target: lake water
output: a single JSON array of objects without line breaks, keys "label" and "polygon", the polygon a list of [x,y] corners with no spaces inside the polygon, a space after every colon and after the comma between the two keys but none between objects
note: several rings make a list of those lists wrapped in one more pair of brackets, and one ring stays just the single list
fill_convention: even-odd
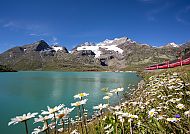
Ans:
[{"label": "lake water", "polygon": [[[101,103],[106,103],[102,98],[104,95],[100,89],[107,87],[110,89],[116,88],[121,86],[125,88],[125,93],[128,89],[128,85],[137,85],[141,78],[140,78],[134,73],[129,73],[121,72],[123,73],[101,72],[16,72],[14,73],[0,73],[0,103],[1,107],[0,112],[1,117],[0,120],[0,133],[5,134],[24,134],[25,132],[24,124],[21,123],[14,125],[9,126],[7,125],[10,120],[10,118],[30,112],[36,112],[40,113],[41,110],[47,110],[47,106],[53,107],[62,103],[66,105],[67,107],[71,107],[70,103],[77,101],[73,99],[73,95],[83,92],[89,93],[87,104],[85,107],[89,110],[89,114],[92,114],[92,107]],[[30,133],[34,127],[33,122],[33,118],[29,122],[29,127]],[[114,96],[111,101],[115,103],[119,100]]]}]

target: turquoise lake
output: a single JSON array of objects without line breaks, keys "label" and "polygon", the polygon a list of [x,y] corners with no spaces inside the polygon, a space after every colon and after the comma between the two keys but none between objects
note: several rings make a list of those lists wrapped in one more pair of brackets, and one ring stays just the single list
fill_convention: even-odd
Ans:
[{"label": "turquoise lake", "polygon": [[[75,102],[73,96],[81,92],[89,93],[87,104],[85,106],[89,111],[90,116],[93,112],[93,106],[106,102],[102,98],[104,95],[101,89],[106,87],[112,89],[119,87],[124,87],[125,91],[122,93],[127,92],[129,85],[137,86],[137,83],[142,79],[135,74],[137,73],[127,72],[116,73],[112,72],[16,72],[14,73],[0,73],[0,103],[1,107],[0,112],[1,116],[0,121],[0,130],[2,134],[24,134],[25,132],[24,124],[20,123],[8,127],[8,123],[11,118],[25,113],[32,112],[36,112],[41,113],[41,110],[47,110],[47,106],[53,107],[58,105],[62,103],[67,107],[71,107],[71,103]],[[36,127],[33,123],[33,119],[30,119],[28,126],[31,134],[33,128]],[[118,103],[118,99],[115,94],[111,100],[111,103]]]}]

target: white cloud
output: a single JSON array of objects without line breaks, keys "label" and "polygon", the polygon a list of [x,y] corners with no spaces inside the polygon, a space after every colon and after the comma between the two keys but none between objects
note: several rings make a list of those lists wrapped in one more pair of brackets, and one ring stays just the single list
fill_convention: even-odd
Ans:
[{"label": "white cloud", "polygon": [[158,8],[156,8],[148,12],[147,13],[147,19],[150,21],[156,21],[156,15],[164,11],[170,7],[171,5],[171,4],[167,2],[168,3],[162,4],[164,5]]},{"label": "white cloud", "polygon": [[52,37],[51,43],[54,45],[58,45],[59,43],[57,38],[56,37]]},{"label": "white cloud", "polygon": [[189,15],[190,11],[190,5],[187,6],[183,9],[178,12],[176,16],[176,20],[181,23],[188,25],[190,25],[190,22],[186,19],[185,18],[186,15]]},{"label": "white cloud", "polygon": [[31,33],[28,35],[33,36],[48,36],[48,33],[36,34],[38,33]]},{"label": "white cloud", "polygon": [[27,22],[23,21],[19,21],[13,20],[7,21],[3,20],[5,21],[1,22],[1,26],[4,28],[7,28],[5,29],[16,31],[14,30],[19,31],[23,31],[21,32],[25,33],[30,36],[47,36],[49,32],[48,27],[43,24],[42,26],[42,24]]},{"label": "white cloud", "polygon": [[40,36],[38,34],[30,33],[32,34],[28,34],[31,36]]},{"label": "white cloud", "polygon": [[11,22],[8,22],[4,24],[3,25],[4,28],[17,27],[17,26],[14,22],[10,21]]}]

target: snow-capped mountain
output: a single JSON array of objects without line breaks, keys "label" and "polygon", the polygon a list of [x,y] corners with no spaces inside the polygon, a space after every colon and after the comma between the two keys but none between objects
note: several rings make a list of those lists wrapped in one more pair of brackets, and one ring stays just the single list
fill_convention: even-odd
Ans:
[{"label": "snow-capped mountain", "polygon": [[114,69],[124,68],[128,66],[132,66],[136,65],[140,66],[159,63],[167,60],[171,60],[176,59],[177,54],[180,48],[190,48],[190,41],[182,45],[178,45],[175,43],[170,43],[162,47],[154,47],[147,44],[141,44],[134,41],[126,37],[121,37],[123,38],[107,39],[98,43],[86,42],[82,44],[78,45],[73,49],[70,54],[65,47],[60,46],[56,45],[50,46],[46,42],[42,40],[31,44],[15,47],[8,50],[0,54],[0,65],[6,65],[16,70],[55,70],[78,71],[88,71],[92,70],[96,71],[105,69],[106,67]]},{"label": "snow-capped mountain", "polygon": [[133,41],[130,39],[126,37],[121,37],[123,38],[116,38],[112,40],[107,39],[104,41],[96,44],[87,42],[83,44],[79,45],[76,48],[77,51],[87,51],[85,50],[92,51],[94,54],[95,52],[95,58],[100,58],[101,54],[103,54],[103,52],[105,53],[107,51],[113,51],[119,54],[122,54],[123,52],[123,50],[118,46],[125,43],[135,43],[135,41]]},{"label": "snow-capped mountain", "polygon": [[120,38],[116,38],[112,40],[107,39],[104,41],[96,44],[101,46],[110,45],[117,45],[122,44],[127,42],[136,43],[127,37],[122,37]]},{"label": "snow-capped mountain", "polygon": [[173,42],[166,45],[168,47],[179,47],[179,45]]},{"label": "snow-capped mountain", "polygon": [[173,42],[172,43],[168,43],[168,44],[160,47],[160,48],[167,47],[177,48],[181,46]]}]

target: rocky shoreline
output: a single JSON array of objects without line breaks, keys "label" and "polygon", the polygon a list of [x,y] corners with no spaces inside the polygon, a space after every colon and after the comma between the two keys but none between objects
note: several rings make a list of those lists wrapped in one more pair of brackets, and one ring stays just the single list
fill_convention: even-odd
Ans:
[{"label": "rocky shoreline", "polygon": [[17,71],[10,68],[6,66],[2,65],[0,65],[0,72],[17,72]]}]

